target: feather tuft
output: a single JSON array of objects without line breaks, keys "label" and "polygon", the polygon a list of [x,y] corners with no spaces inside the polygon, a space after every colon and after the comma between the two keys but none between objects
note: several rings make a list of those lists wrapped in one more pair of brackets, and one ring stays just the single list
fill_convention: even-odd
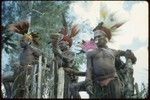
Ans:
[{"label": "feather tuft", "polygon": [[15,24],[10,24],[9,26],[9,30],[13,32],[15,32],[19,34],[22,34],[23,35],[27,33],[29,28],[29,22],[27,21],[22,21],[20,22],[19,22]]},{"label": "feather tuft", "polygon": [[73,25],[72,30],[71,28],[71,33],[70,37],[75,37],[79,32],[78,25]]}]

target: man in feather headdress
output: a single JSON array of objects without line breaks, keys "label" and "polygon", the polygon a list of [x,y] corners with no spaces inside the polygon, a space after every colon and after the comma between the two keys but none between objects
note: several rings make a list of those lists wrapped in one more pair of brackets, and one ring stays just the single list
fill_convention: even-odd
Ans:
[{"label": "man in feather headdress", "polygon": [[53,50],[55,57],[57,60],[58,64],[58,68],[63,67],[63,68],[65,72],[65,85],[64,94],[64,98],[70,98],[70,92],[69,87],[73,82],[77,82],[77,77],[73,74],[76,73],[78,74],[78,70],[79,69],[75,68],[75,64],[74,60],[75,56],[75,52],[74,54],[70,49],[70,46],[71,48],[73,42],[73,38],[79,33],[79,29],[78,29],[77,25],[74,25],[69,29],[68,25],[67,27],[67,22],[66,22],[64,14],[62,14],[63,20],[63,28],[58,32],[60,33],[55,33],[51,35],[51,41]]},{"label": "man in feather headdress", "polygon": [[51,40],[53,48],[53,50],[54,54],[58,55],[61,59],[62,57],[63,62],[61,63],[64,65],[59,65],[60,68],[62,66],[67,67],[71,67],[74,61],[74,57],[75,55],[71,50],[70,52],[70,47],[71,47],[73,42],[73,38],[79,33],[79,29],[78,29],[77,25],[73,25],[70,30],[72,31],[69,31],[66,20],[65,21],[65,17],[63,13],[62,15],[63,19],[63,26],[61,30],[62,31],[58,31],[60,32],[58,33],[51,34]]},{"label": "man in feather headdress", "polygon": [[[96,43],[98,48],[97,48],[92,51],[87,53],[87,71],[86,80],[88,80],[89,84],[89,86],[93,87],[93,92],[94,94],[90,97],[93,98],[121,98],[121,86],[120,81],[116,72],[115,63],[115,57],[118,56],[125,56],[127,60],[128,58],[131,59],[133,64],[136,62],[136,59],[134,55],[130,50],[124,51],[118,50],[114,50],[107,47],[107,42],[110,41],[110,40],[112,36],[111,30],[103,25],[105,23],[101,22],[93,29],[94,33],[94,37],[95,43]],[[116,29],[122,25],[122,23],[112,26],[111,28],[116,28]]]},{"label": "man in feather headdress", "polygon": [[[22,35],[22,37],[20,41],[20,46],[22,49],[22,51],[20,55],[20,65],[23,66],[30,66],[35,63],[38,58],[42,53],[35,47],[36,46],[39,46],[39,38],[38,33],[33,32],[29,33],[28,32],[29,26],[29,22],[27,21],[22,21],[20,22],[19,22],[15,24],[11,24],[9,28],[10,31],[15,32]],[[34,46],[32,46],[32,45],[36,45]]]},{"label": "man in feather headdress", "polygon": [[16,68],[15,69],[14,75],[17,77],[17,76],[22,75],[19,77],[22,77],[22,80],[19,81],[21,82],[16,84],[18,84],[16,88],[18,89],[14,95],[14,97],[25,97],[26,92],[25,87],[25,79],[27,74],[28,76],[31,72],[32,66],[35,64],[37,64],[38,57],[42,54],[41,51],[40,51],[35,47],[31,46],[31,44],[38,45],[39,45],[39,41],[38,34],[31,32],[32,33],[28,33],[29,26],[29,22],[27,21],[23,21],[13,24],[11,24],[9,28],[10,31],[15,32],[22,35],[22,37],[20,41],[20,46],[22,49],[22,51],[19,58],[20,62],[20,66]]}]

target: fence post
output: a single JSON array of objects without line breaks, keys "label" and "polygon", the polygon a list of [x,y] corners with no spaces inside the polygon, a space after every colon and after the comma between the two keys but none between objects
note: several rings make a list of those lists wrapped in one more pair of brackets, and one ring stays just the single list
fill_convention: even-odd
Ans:
[{"label": "fence post", "polygon": [[41,98],[41,81],[42,69],[42,59],[41,61],[42,57],[41,55],[39,58],[39,62],[38,75],[38,85],[37,94],[37,98]]},{"label": "fence post", "polygon": [[38,65],[35,64],[32,69],[31,77],[31,81],[32,85],[30,97],[32,98],[36,98],[37,94],[37,84],[36,77],[37,77],[36,73]]},{"label": "fence post", "polygon": [[57,98],[63,98],[64,96],[64,77],[65,79],[64,75],[64,71],[63,67],[60,67],[58,70],[58,81],[57,94]]}]

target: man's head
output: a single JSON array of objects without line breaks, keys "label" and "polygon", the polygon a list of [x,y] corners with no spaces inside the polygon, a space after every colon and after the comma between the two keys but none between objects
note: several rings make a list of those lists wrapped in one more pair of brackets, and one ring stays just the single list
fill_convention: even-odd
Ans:
[{"label": "man's head", "polygon": [[61,50],[62,51],[68,50],[69,48],[69,43],[65,41],[60,41],[58,45],[59,45],[59,47]]},{"label": "man's head", "polygon": [[94,37],[95,43],[96,43],[98,47],[105,47],[108,41],[107,35],[104,31],[100,30],[96,30],[95,32],[94,30]]},{"label": "man's head", "polygon": [[32,36],[30,35],[26,35],[28,34],[24,35],[20,41],[20,46],[23,48],[25,48],[32,43]]}]

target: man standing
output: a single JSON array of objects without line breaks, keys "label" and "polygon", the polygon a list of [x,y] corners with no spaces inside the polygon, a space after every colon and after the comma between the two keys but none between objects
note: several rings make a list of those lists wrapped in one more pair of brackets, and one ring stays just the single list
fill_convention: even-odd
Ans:
[{"label": "man standing", "polygon": [[[97,48],[92,51],[87,53],[87,65],[86,80],[88,80],[89,86],[86,88],[93,87],[93,92],[94,94],[89,97],[94,98],[121,98],[121,86],[120,81],[116,72],[115,63],[115,57],[118,56],[125,56],[127,60],[128,57],[129,58],[133,61],[131,62],[134,63],[136,62],[136,59],[134,55],[131,51],[129,52],[119,50],[115,50],[108,48],[106,44],[110,40],[112,35],[110,30],[102,25],[104,24],[102,23],[101,23],[93,30],[94,32],[94,37],[95,43],[96,43],[98,48]],[[127,51],[129,51],[128,49]]]},{"label": "man standing", "polygon": [[[14,80],[13,80],[14,82],[12,92],[13,90],[13,96],[11,97],[18,98],[27,98],[29,94],[27,92],[28,90],[29,92],[30,88],[29,82],[26,81],[29,74],[30,76],[31,72],[31,71],[34,65],[38,64],[38,59],[41,54],[42,56],[42,52],[37,48],[33,46],[31,46],[31,44],[37,46],[39,46],[39,37],[37,33],[33,32],[30,33],[28,32],[29,28],[29,22],[27,21],[23,21],[13,24],[11,24],[9,28],[10,31],[15,32],[21,35],[22,35],[22,37],[20,41],[20,46],[22,49],[21,53],[19,58],[20,64],[19,66],[15,65],[14,66]],[[27,86],[28,83],[28,88]]]}]

